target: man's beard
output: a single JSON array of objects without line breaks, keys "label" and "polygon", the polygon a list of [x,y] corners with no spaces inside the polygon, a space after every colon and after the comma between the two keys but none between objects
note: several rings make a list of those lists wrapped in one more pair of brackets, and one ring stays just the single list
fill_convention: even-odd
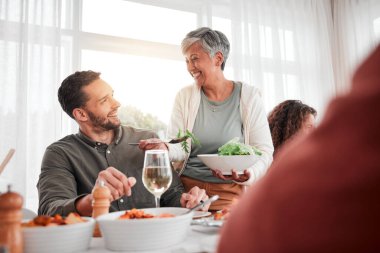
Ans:
[{"label": "man's beard", "polygon": [[96,116],[95,114],[90,111],[87,111],[89,117],[92,123],[95,127],[104,129],[105,130],[112,130],[117,129],[120,125],[120,120],[116,123],[114,123],[109,120],[105,117]]}]

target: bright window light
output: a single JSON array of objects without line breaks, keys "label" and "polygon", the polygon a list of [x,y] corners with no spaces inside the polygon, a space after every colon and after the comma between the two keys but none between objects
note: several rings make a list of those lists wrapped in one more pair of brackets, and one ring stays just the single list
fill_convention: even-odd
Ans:
[{"label": "bright window light", "polygon": [[[221,32],[226,36],[230,43],[231,44],[232,43],[231,24],[231,20],[229,19],[213,16],[212,19],[212,29],[217,30]],[[230,66],[231,59],[229,58],[228,57],[224,71],[224,74],[227,79],[234,79],[234,75],[233,70]],[[231,56],[231,51],[229,56],[230,58]]]},{"label": "bright window light", "polygon": [[263,99],[265,104],[264,105],[267,112],[270,112],[273,108],[275,106],[276,102],[274,94],[276,94],[275,88],[274,75],[273,73],[265,72],[263,74],[263,84],[264,82],[263,89]]},{"label": "bright window light", "polygon": [[283,76],[284,90],[284,94],[287,99],[301,99],[300,88],[297,80],[297,76],[296,75],[292,75],[286,74],[284,75]]},{"label": "bright window light", "polygon": [[11,21],[20,22],[22,15],[22,10],[20,7],[20,1],[14,0],[16,1],[0,1],[0,20],[4,20]]},{"label": "bright window light", "polygon": [[197,17],[196,13],[175,10],[121,0],[83,0],[83,13],[82,30],[88,32],[144,40],[179,45],[187,32],[195,29],[197,24]]},{"label": "bright window light", "polygon": [[293,61],[295,60],[294,51],[295,53],[294,46],[293,31],[285,30],[280,29],[279,31],[279,35],[281,52],[281,59],[284,60],[289,61]]},{"label": "bright window light", "polygon": [[231,30],[231,20],[229,19],[212,16],[212,29],[217,30],[223,33],[227,37],[231,44],[231,37],[232,39]]},{"label": "bright window light", "polygon": [[130,105],[145,113],[151,114],[167,124],[169,121],[176,93],[184,86],[192,83],[193,81],[186,69],[185,61],[180,61],[139,56],[87,50],[82,50],[82,69],[89,69],[101,72],[101,77],[112,86],[115,92],[115,98],[124,106]]},{"label": "bright window light", "polygon": [[273,58],[273,52],[272,33],[272,28],[267,26],[261,26],[259,27],[260,39],[260,49],[261,57],[269,58]]},{"label": "bright window light", "polygon": [[[18,43],[14,42],[0,40],[0,52],[2,52],[2,57],[7,58],[6,64],[2,64],[0,65],[5,74],[0,75],[0,82],[3,84],[12,84],[17,82],[18,74],[15,67],[14,69],[12,66],[16,66],[18,57],[19,57],[18,52]],[[1,115],[6,115],[10,113],[15,113],[17,108],[17,87],[13,85],[0,85],[0,96],[1,102],[0,111]]]}]

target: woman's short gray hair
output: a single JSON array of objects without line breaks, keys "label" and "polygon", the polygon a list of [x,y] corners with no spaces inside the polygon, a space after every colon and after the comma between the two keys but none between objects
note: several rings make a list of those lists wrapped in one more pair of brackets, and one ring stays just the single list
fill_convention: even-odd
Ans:
[{"label": "woman's short gray hair", "polygon": [[213,30],[207,27],[202,27],[190,32],[189,32],[183,40],[181,44],[182,52],[186,54],[186,52],[190,46],[197,42],[199,42],[202,47],[205,51],[209,53],[210,57],[213,57],[217,52],[221,52],[224,56],[224,60],[221,66],[221,69],[224,70],[225,64],[229,54],[230,48],[230,44],[227,38],[223,33],[219,31]]}]

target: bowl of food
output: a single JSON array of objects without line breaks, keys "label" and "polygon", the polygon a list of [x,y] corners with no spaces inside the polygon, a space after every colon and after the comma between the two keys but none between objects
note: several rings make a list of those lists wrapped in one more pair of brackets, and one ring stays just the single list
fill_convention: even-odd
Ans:
[{"label": "bowl of food", "polygon": [[66,217],[62,218],[61,216],[57,215],[53,217],[47,216],[38,216],[31,220],[22,222],[22,231],[24,239],[24,253],[68,253],[85,251],[89,246],[95,224],[95,220],[89,217],[82,217],[75,213],[71,213]]},{"label": "bowl of food", "polygon": [[102,215],[96,218],[105,241],[105,247],[110,250],[115,251],[136,251],[160,249],[169,247],[183,241],[189,229],[193,214],[193,212],[187,213],[188,209],[184,208],[168,207],[161,208],[135,209],[125,211],[120,211]]},{"label": "bowl of food", "polygon": [[258,161],[259,157],[256,155],[241,155],[221,156],[217,154],[201,154],[197,156],[205,165],[211,169],[220,170],[223,175],[232,175],[231,170],[234,169],[236,170],[238,174],[243,174],[245,169],[247,169],[253,165]]},{"label": "bowl of food", "polygon": [[243,174],[245,169],[247,169],[256,163],[260,158],[262,154],[258,149],[252,146],[241,143],[238,140],[238,138],[235,138],[225,144],[218,149],[218,154],[202,154],[196,155],[205,165],[211,169],[220,170],[223,175],[232,175],[231,171],[232,169],[236,170],[238,174]]}]

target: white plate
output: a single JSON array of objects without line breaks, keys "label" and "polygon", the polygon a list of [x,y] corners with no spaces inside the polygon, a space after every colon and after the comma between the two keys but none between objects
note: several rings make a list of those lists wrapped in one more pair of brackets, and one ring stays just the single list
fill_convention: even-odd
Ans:
[{"label": "white plate", "polygon": [[193,219],[197,219],[199,218],[211,216],[211,212],[198,211],[194,211]]},{"label": "white plate", "polygon": [[232,175],[231,170],[234,169],[236,170],[238,174],[243,174],[245,169],[247,169],[256,163],[260,158],[260,156],[254,155],[242,155],[224,156],[220,156],[217,154],[199,154],[198,157],[203,163],[211,169],[217,169],[221,171],[223,175]]},{"label": "white plate", "polygon": [[215,227],[200,225],[195,225],[191,226],[191,228],[194,232],[195,231],[207,234],[215,234],[220,232],[220,227]]},{"label": "white plate", "polygon": [[209,227],[215,227],[219,228],[223,226],[224,220],[215,220],[212,218],[205,218],[203,219],[197,219],[192,221],[191,224],[193,225],[197,225]]}]

